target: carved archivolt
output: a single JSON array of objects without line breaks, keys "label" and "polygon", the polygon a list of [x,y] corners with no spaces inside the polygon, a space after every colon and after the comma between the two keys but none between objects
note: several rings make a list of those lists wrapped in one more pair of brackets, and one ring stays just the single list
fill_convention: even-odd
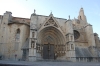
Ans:
[{"label": "carved archivolt", "polygon": [[[54,45],[54,52],[57,56],[58,57],[64,56],[66,51],[66,48],[64,40],[65,42],[65,40],[62,34],[57,28],[50,26],[45,28],[41,31],[40,32],[38,35],[38,39],[37,44],[38,42],[37,47],[37,53],[41,53],[41,56],[43,56],[43,45],[46,44],[50,44]],[[57,22],[53,22],[55,23],[50,23],[53,25]],[[45,22],[45,24],[46,24],[46,23]]]},{"label": "carved archivolt", "polygon": [[50,25],[57,27],[58,27],[58,26],[55,21],[54,21],[52,17],[45,23],[44,27],[45,26]]}]

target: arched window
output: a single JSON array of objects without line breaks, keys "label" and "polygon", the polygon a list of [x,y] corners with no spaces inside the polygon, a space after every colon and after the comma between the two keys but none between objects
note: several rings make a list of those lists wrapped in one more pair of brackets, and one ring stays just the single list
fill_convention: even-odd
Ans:
[{"label": "arched window", "polygon": [[73,41],[73,36],[71,36],[71,41]]},{"label": "arched window", "polygon": [[15,39],[15,41],[19,41],[20,39],[20,29],[17,29]]},{"label": "arched window", "polygon": [[34,34],[36,33],[32,32],[32,38],[34,38]]},{"label": "arched window", "polygon": [[81,15],[80,18],[81,20]]},{"label": "arched window", "polygon": [[73,44],[71,44],[71,49],[74,49]]},{"label": "arched window", "polygon": [[20,29],[18,29],[16,30],[15,39],[15,50],[18,50],[20,39]]}]

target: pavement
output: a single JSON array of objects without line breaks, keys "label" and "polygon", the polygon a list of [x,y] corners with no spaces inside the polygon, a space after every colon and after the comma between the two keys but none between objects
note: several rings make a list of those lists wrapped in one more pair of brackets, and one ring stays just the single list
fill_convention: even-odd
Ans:
[{"label": "pavement", "polygon": [[52,61],[54,62],[50,61],[45,61],[43,62],[39,61],[35,62],[23,61],[10,61],[0,60],[0,66],[100,66],[100,62],[56,62]]}]

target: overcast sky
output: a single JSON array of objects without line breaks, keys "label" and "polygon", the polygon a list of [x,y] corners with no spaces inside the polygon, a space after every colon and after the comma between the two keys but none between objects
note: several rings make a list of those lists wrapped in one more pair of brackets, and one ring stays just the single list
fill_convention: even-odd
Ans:
[{"label": "overcast sky", "polygon": [[92,24],[93,26],[93,31],[98,33],[100,37],[100,0],[0,0],[0,15],[4,15],[2,14],[6,11],[11,11],[13,16],[17,17],[30,18],[30,16],[34,11],[35,8],[37,14],[42,15],[46,15],[47,17],[50,13],[52,10],[52,12],[55,17],[64,18],[68,19],[69,14],[72,20],[74,17],[77,18],[79,13],[80,8],[83,7],[84,9],[85,14],[87,18],[88,23]]}]

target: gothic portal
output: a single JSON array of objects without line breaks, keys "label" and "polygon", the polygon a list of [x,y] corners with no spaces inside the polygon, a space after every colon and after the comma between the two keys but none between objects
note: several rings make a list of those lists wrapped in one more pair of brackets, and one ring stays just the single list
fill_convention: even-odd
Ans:
[{"label": "gothic portal", "polygon": [[[56,56],[61,56],[65,55],[65,47],[66,49],[65,45],[64,41],[65,42],[64,38],[65,39],[63,35],[60,31],[59,29],[61,28],[58,29],[58,27],[55,27],[50,25],[50,26],[45,27],[42,29],[41,30],[38,35],[38,39],[37,42],[40,47],[36,50],[39,51],[40,50],[41,51],[41,55],[43,58],[44,59],[55,59],[58,57]],[[60,53],[60,51],[62,52],[63,50],[63,53]],[[61,49],[62,50],[60,50],[60,49]],[[38,52],[37,51],[37,53],[38,53]]]}]

